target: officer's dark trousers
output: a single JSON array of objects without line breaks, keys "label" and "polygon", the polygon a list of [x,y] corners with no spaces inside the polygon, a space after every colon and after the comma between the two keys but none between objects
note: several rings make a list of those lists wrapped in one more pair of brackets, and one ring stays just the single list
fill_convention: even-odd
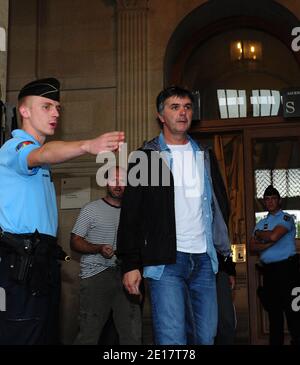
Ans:
[{"label": "officer's dark trousers", "polygon": [[292,289],[300,286],[299,273],[299,269],[296,255],[286,260],[280,262],[269,264],[263,266],[263,281],[265,293],[267,300],[267,307],[269,319],[270,331],[270,335],[269,339],[270,345],[284,345],[284,314],[285,314],[289,331],[291,336],[291,343],[295,345],[300,345],[300,311],[294,311],[292,307],[292,302],[295,297],[291,295]]},{"label": "officer's dark trousers", "polygon": [[[5,308],[1,308],[0,315],[0,345],[33,345],[58,344],[58,319],[59,307],[60,285],[60,265],[53,258],[50,265],[52,279],[47,291],[42,294],[32,293],[26,285],[17,283],[11,279],[9,266],[10,262],[9,255],[2,255],[0,257],[0,286],[5,290]],[[2,288],[0,293],[4,294]]]}]

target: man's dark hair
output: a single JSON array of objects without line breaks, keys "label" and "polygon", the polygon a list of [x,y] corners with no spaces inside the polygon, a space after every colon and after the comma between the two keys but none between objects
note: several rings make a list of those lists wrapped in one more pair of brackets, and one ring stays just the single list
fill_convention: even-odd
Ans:
[{"label": "man's dark hair", "polygon": [[[164,109],[166,99],[171,98],[169,97],[175,96],[181,98],[187,97],[190,98],[192,105],[194,105],[194,97],[192,93],[188,90],[184,88],[177,86],[172,86],[164,89],[159,93],[156,99],[156,108],[158,113],[161,115]],[[162,124],[158,117],[157,120],[161,128],[162,128]]]},{"label": "man's dark hair", "polygon": [[273,187],[273,185],[270,185],[265,189],[264,194],[264,199],[267,196],[274,196],[272,195],[278,196],[279,200],[281,198],[279,192],[276,188]]},{"label": "man's dark hair", "polygon": [[164,108],[164,104],[166,99],[170,97],[175,96],[180,97],[178,98],[189,97],[193,105],[194,101],[194,97],[192,93],[188,90],[180,87],[178,86],[172,86],[164,89],[160,92],[156,99],[156,105],[157,111],[160,115],[161,114]]}]

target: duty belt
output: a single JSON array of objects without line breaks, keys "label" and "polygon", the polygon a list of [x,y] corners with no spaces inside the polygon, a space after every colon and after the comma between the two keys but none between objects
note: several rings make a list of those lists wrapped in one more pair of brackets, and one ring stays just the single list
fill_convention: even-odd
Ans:
[{"label": "duty belt", "polygon": [[47,235],[41,234],[37,231],[32,234],[14,234],[0,230],[0,248],[6,253],[9,258],[10,277],[19,283],[24,284],[30,284],[32,291],[39,291],[40,287],[47,285],[49,280],[51,281],[51,272],[53,265],[51,261],[58,259],[68,261],[71,259],[70,258],[57,243],[57,238]]}]

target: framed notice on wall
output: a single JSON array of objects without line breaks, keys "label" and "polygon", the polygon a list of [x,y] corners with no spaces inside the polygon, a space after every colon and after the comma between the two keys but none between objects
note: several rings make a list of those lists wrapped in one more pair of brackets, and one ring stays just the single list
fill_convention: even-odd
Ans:
[{"label": "framed notice on wall", "polygon": [[284,118],[299,118],[300,116],[300,88],[289,88],[291,89],[286,89],[282,90],[282,94],[283,114]]},{"label": "framed notice on wall", "polygon": [[90,182],[90,177],[76,177],[72,178],[65,178],[61,179],[61,190],[60,209],[73,209],[80,208],[86,203],[90,202],[91,191]]}]

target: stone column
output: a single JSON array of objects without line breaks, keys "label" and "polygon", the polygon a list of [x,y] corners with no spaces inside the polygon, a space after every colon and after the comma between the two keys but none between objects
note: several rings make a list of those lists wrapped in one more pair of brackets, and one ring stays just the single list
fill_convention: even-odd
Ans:
[{"label": "stone column", "polygon": [[117,112],[117,124],[118,130],[123,130],[126,134],[126,140],[128,144],[128,152],[140,146],[148,137],[148,116],[147,112],[148,96],[148,89],[147,74],[148,70],[147,61],[147,22],[148,0],[117,0],[117,104],[116,108]]}]

